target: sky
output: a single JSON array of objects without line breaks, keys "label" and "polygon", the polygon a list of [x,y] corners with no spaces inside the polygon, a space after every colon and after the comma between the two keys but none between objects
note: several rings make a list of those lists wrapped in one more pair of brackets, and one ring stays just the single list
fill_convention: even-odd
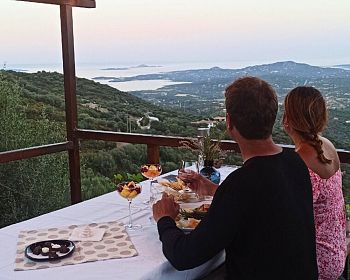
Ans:
[{"label": "sky", "polygon": [[[258,62],[271,62],[289,60],[319,65],[350,64],[350,0],[296,0],[292,1],[270,0],[125,0],[96,0],[97,7],[93,9],[73,8],[76,63],[81,64],[88,63],[125,65],[146,63],[150,64],[173,63],[247,61]],[[61,52],[59,7],[55,5],[29,3],[12,0],[0,0],[0,65],[6,62],[10,64],[44,64],[61,63]]]}]

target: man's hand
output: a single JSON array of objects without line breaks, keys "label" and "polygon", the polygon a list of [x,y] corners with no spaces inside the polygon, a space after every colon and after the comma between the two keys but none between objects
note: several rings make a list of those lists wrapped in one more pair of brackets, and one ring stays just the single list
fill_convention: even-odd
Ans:
[{"label": "man's hand", "polygon": [[156,222],[163,217],[168,216],[175,220],[175,219],[179,212],[179,204],[177,204],[174,200],[173,196],[169,196],[165,193],[164,193],[161,200],[160,200],[153,205],[153,216]]},{"label": "man's hand", "polygon": [[213,196],[218,186],[212,182],[208,179],[194,171],[188,171],[184,172],[179,172],[179,173],[178,177],[182,180],[187,184],[188,184],[189,188],[201,196],[210,195],[208,196]]}]

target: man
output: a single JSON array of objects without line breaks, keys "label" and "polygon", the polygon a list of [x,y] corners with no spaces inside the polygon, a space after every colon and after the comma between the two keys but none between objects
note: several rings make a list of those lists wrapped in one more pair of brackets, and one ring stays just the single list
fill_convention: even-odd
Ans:
[{"label": "man", "polygon": [[283,149],[274,143],[271,135],[278,108],[277,96],[271,86],[264,81],[254,77],[245,77],[237,80],[226,89],[226,121],[228,133],[239,145],[244,162],[243,166],[230,174],[220,186],[216,186],[198,175],[190,175],[190,178],[183,178],[191,181],[194,190],[203,194],[215,194],[208,213],[194,231],[187,235],[177,228],[174,220],[178,212],[178,206],[171,197],[165,196],[153,206],[153,214],[156,221],[165,256],[176,269],[183,270],[195,267],[205,262],[224,249],[226,253],[226,278],[235,280],[248,279],[279,279],[308,280],[317,279],[317,273],[315,234],[313,215],[311,184],[307,168],[304,163],[294,151]]}]

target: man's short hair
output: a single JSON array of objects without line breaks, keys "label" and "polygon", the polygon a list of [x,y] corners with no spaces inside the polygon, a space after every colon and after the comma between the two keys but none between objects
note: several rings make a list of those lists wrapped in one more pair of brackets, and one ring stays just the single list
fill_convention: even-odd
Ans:
[{"label": "man's short hair", "polygon": [[278,103],[277,96],[274,90],[267,82],[255,77],[244,77],[238,79],[228,86],[225,91],[226,105],[226,110],[229,116],[231,124],[233,124],[244,138],[251,140],[265,139],[272,135],[272,131],[275,121],[278,109]]}]

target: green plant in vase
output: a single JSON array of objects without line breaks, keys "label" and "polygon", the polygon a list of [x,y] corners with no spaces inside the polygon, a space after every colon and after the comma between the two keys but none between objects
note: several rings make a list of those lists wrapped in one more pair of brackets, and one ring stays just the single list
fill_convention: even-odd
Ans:
[{"label": "green plant in vase", "polygon": [[216,184],[220,184],[220,172],[215,169],[214,166],[215,161],[220,160],[224,154],[220,147],[220,138],[216,140],[211,137],[210,132],[209,134],[199,137],[196,139],[187,139],[180,142],[181,146],[190,149],[198,154],[199,164],[203,166],[200,170],[200,174],[206,177]]}]

